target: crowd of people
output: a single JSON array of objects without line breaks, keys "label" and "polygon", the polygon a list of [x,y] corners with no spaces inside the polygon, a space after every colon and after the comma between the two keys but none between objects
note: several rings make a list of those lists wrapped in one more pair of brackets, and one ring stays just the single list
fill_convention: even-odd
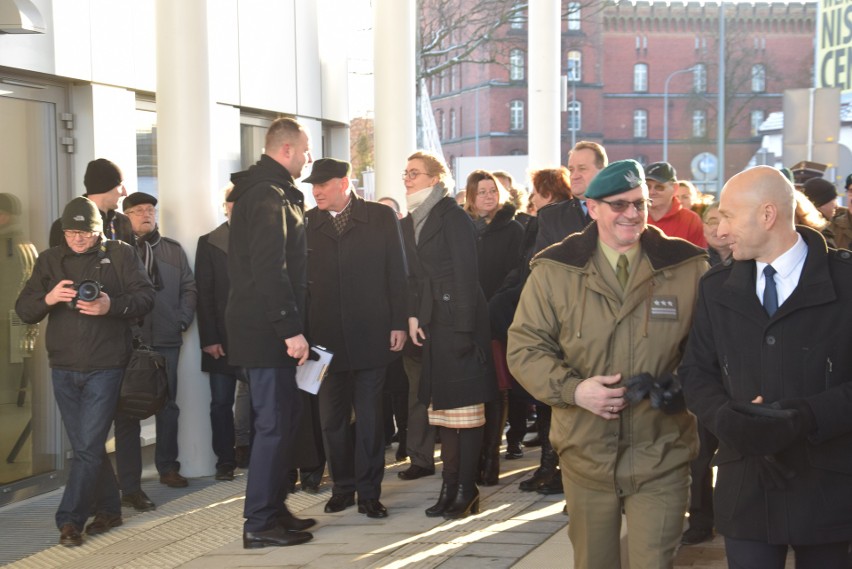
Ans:
[{"label": "crowd of people", "polygon": [[[371,519],[392,515],[381,501],[386,446],[396,428],[397,459],[411,462],[398,476],[409,481],[436,474],[435,447],[440,444],[442,482],[425,516],[458,519],[480,512],[479,486],[498,484],[501,460],[522,458],[530,429],[541,446],[540,465],[519,489],[564,496],[575,567],[619,568],[624,522],[631,567],[672,567],[676,548],[723,536],[731,568],[782,568],[790,546],[800,568],[846,568],[852,525],[852,312],[852,213],[838,206],[836,188],[809,162],[784,171],[760,165],[731,177],[715,202],[681,179],[668,162],[609,161],[602,145],[582,140],[569,152],[568,165],[532,171],[529,196],[506,172],[473,171],[458,192],[443,159],[422,150],[409,155],[403,171],[407,216],[392,198],[369,202],[354,192],[349,163],[331,158],[317,159],[304,183],[311,184],[316,207],[308,210],[296,182],[312,159],[309,134],[296,120],[282,117],[271,124],[259,162],[233,176],[223,198],[227,221],[198,240],[193,273],[181,244],[159,233],[156,197],[138,191],[127,196],[119,167],[104,158],[90,162],[84,180],[87,194],[68,203],[15,306],[22,321],[33,324],[48,318],[46,340],[54,391],[75,456],[56,519],[62,545],[73,546],[122,524],[121,506],[146,511],[157,507],[140,488],[139,421],[116,412],[119,388],[135,337],[166,357],[170,398],[156,417],[156,465],[162,485],[186,487],[177,458],[177,370],[183,336],[197,315],[204,371],[210,374],[210,414],[217,480],[232,480],[237,467],[248,467],[243,547],[292,546],[310,541],[316,520],[293,516],[285,501],[300,480],[302,490],[317,492],[327,465],[333,490],[324,510],[332,514],[353,507]],[[318,344],[335,354],[316,395],[299,389],[296,372]],[[112,423],[116,434],[117,478],[103,446]],[[77,287],[91,279],[101,288],[94,300],[79,299]]]}]

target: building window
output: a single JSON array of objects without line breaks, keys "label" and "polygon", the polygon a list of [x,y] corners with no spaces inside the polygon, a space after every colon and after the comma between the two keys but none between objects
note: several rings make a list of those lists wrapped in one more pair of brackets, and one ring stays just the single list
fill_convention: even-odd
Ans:
[{"label": "building window", "polygon": [[648,117],[647,110],[642,109],[634,110],[633,125],[633,134],[634,138],[647,138],[648,134]]},{"label": "building window", "polygon": [[761,93],[766,91],[766,81],[765,66],[762,64],[756,64],[752,66],[751,78],[752,88],[752,92]]},{"label": "building window", "polygon": [[455,109],[450,109],[450,139],[454,139],[457,138],[457,120],[456,113]]},{"label": "building window", "polygon": [[765,118],[765,112],[762,110],[752,110],[750,115],[751,119],[750,121],[751,125],[751,136],[759,136],[759,131],[760,125],[764,122]]},{"label": "building window", "polygon": [[522,81],[525,77],[525,70],[524,51],[520,49],[513,49],[510,51],[509,64],[509,79],[512,81]]},{"label": "building window", "polygon": [[570,31],[579,31],[581,28],[581,2],[569,2],[567,6],[567,29]]},{"label": "building window", "polygon": [[692,131],[693,137],[702,138],[706,136],[706,112],[703,110],[695,110],[693,112]]},{"label": "building window", "polygon": [[634,92],[648,92],[648,65],[643,63],[634,64]]},{"label": "building window", "polygon": [[582,55],[580,51],[573,50],[568,52],[567,57],[567,80],[570,82],[580,82],[582,77]]},{"label": "building window", "polygon": [[510,130],[516,131],[523,130],[524,126],[524,102],[521,100],[512,100],[509,105],[510,115]]},{"label": "building window", "polygon": [[523,9],[521,8],[522,2],[517,2],[513,7],[514,12],[509,20],[509,25],[511,29],[519,30],[524,28],[525,20]]},{"label": "building window", "polygon": [[459,83],[460,65],[452,65],[450,72],[450,91],[456,91],[459,87]]},{"label": "building window", "polygon": [[581,102],[577,101],[571,101],[568,105],[568,131],[580,131],[582,127],[581,124]]},{"label": "building window", "polygon": [[443,140],[445,135],[445,119],[443,110],[437,110],[435,113],[436,117],[436,121],[438,132],[439,140]]},{"label": "building window", "polygon": [[702,63],[694,65],[693,78],[693,90],[697,93],[705,93],[707,90],[707,82],[706,65]]}]

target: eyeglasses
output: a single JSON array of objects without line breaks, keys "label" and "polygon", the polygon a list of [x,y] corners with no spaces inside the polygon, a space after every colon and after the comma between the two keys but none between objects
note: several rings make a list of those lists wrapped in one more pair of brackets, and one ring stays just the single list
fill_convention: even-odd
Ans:
[{"label": "eyeglasses", "polygon": [[483,197],[486,196],[495,196],[499,195],[499,191],[495,188],[493,189],[481,190],[477,191],[477,196]]},{"label": "eyeglasses", "polygon": [[651,199],[642,199],[634,201],[621,200],[609,201],[600,199],[596,201],[607,204],[615,213],[624,213],[631,204],[634,207],[636,211],[640,213],[646,211],[649,206],[651,205],[652,201]]},{"label": "eyeglasses", "polygon": [[150,207],[133,208],[125,212],[126,215],[132,216],[155,215],[156,213],[156,208],[149,206]]},{"label": "eyeglasses", "polygon": [[406,178],[412,180],[416,178],[421,175],[428,175],[428,173],[422,172],[415,170],[407,170],[401,173],[404,180]]},{"label": "eyeglasses", "polygon": [[64,230],[64,235],[68,238],[72,239],[81,238],[88,239],[95,235],[95,232],[88,231],[68,230]]}]

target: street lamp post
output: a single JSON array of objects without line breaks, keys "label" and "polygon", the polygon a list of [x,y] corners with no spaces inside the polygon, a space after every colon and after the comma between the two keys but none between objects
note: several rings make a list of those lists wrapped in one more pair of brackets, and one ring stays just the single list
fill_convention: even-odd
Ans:
[{"label": "street lamp post", "polygon": [[668,75],[664,84],[664,113],[663,136],[663,161],[668,163],[668,100],[669,84],[672,78],[680,74],[694,72],[696,68],[695,66],[684,69],[677,70]]}]

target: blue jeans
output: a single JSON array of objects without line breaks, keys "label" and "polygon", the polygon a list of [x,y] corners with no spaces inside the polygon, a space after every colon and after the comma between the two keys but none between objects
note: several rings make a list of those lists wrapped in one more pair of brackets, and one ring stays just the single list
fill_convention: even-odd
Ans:
[{"label": "blue jeans", "polygon": [[[169,399],[164,407],[156,416],[156,436],[155,463],[158,471],[161,475],[173,470],[178,472],[181,464],[177,461],[178,451],[177,441],[179,409],[175,401],[177,389],[177,371],[180,347],[170,348],[154,347],[155,350],[166,358],[166,368],[169,386]],[[140,434],[140,421],[119,413],[115,418],[116,466],[121,491],[126,494],[140,490],[142,466]]]},{"label": "blue jeans", "polygon": [[212,446],[217,458],[216,468],[235,468],[236,463],[234,449],[235,443],[234,406],[237,377],[233,374],[210,372],[211,401],[210,406],[210,416],[212,431]]},{"label": "blue jeans", "polygon": [[53,368],[52,373],[53,389],[63,423],[74,453],[63,496],[55,517],[58,529],[70,522],[81,531],[90,515],[100,512],[115,514],[121,514],[119,491],[114,472],[105,451],[105,444],[119,398],[123,369],[112,369],[87,372],[78,372]]}]

